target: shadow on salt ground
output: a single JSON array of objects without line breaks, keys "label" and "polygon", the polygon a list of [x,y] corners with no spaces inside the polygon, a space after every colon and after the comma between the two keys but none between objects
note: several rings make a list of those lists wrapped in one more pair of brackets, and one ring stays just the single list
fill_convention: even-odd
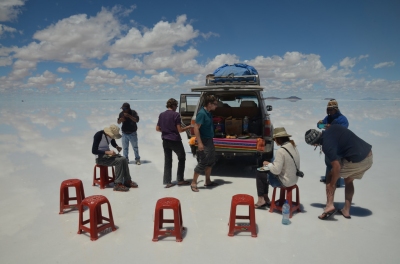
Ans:
[{"label": "shadow on salt ground", "polygon": [[[143,164],[151,163],[151,161],[149,160],[140,160],[140,162],[143,166]],[[130,160],[128,164],[136,164],[136,161],[134,160]]]},{"label": "shadow on salt ground", "polygon": [[[350,215],[353,216],[365,217],[368,216],[372,215],[372,211],[366,208],[361,207],[357,206],[353,206],[353,203],[350,210]],[[344,203],[342,202],[338,202],[340,203],[335,202],[335,208],[339,210],[344,207]],[[324,208],[325,206],[325,204],[319,203],[312,203],[311,206],[319,208]]]},{"label": "shadow on salt ground", "polygon": [[217,188],[225,184],[232,184],[232,182],[230,181],[226,181],[222,179],[216,179],[212,181],[216,183],[219,185],[209,186],[199,185],[200,182],[204,182],[204,180],[202,180],[198,181],[198,189],[212,189]]},{"label": "shadow on salt ground", "polygon": [[[164,235],[161,235],[157,237],[158,239],[158,241],[153,241],[156,242],[163,240],[170,241],[175,241],[176,239],[177,238],[173,235],[168,234]],[[184,229],[181,234],[182,235],[182,239],[185,239],[186,236],[188,231],[188,228],[183,224]],[[171,233],[174,229],[174,227],[164,227],[165,231],[171,231]]]},{"label": "shadow on salt ground", "polygon": [[239,160],[235,158],[231,159],[225,159],[223,158],[218,161],[213,168],[211,174],[213,176],[235,177],[250,178],[255,178],[256,174],[257,165],[255,159],[248,158],[246,157]]}]

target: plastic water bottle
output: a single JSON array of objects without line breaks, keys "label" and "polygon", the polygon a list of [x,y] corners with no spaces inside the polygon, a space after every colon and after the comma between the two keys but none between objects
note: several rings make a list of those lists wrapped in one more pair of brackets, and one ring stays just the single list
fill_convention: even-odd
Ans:
[{"label": "plastic water bottle", "polygon": [[286,200],[283,206],[282,207],[282,224],[286,225],[290,224],[289,216],[290,212],[290,207],[287,200]]},{"label": "plastic water bottle", "polygon": [[249,121],[248,116],[245,116],[243,122],[243,133],[248,133],[248,127]]}]

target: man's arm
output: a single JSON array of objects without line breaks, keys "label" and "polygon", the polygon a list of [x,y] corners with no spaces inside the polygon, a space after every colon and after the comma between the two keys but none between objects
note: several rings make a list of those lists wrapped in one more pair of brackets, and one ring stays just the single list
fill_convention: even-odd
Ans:
[{"label": "man's arm", "polygon": [[198,144],[198,151],[202,151],[204,150],[204,146],[201,140],[200,133],[199,128],[200,130],[201,124],[195,123],[194,126],[194,131]]},{"label": "man's arm", "polygon": [[[180,125],[176,125],[177,129],[179,133],[180,133],[184,132],[192,127],[189,126],[183,127],[179,124]],[[200,126],[199,127],[200,129]]]},{"label": "man's arm", "polygon": [[120,124],[121,124],[121,123],[126,121],[124,116],[122,112],[119,114],[119,118],[117,119],[117,123]]},{"label": "man's arm", "polygon": [[156,131],[161,132],[162,132],[160,126],[157,125],[156,127]]}]

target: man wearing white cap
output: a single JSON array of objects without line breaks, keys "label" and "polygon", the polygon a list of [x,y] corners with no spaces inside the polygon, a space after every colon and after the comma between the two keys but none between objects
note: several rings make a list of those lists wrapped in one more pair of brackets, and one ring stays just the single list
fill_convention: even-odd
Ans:
[{"label": "man wearing white cap", "polygon": [[115,166],[115,173],[116,175],[114,183],[114,191],[127,191],[131,188],[136,188],[139,186],[131,180],[127,159],[117,154],[109,148],[109,143],[120,152],[122,148],[117,145],[115,139],[119,139],[122,137],[119,133],[119,127],[115,125],[111,125],[108,127],[104,128],[104,130],[98,131],[94,136],[92,148],[92,152],[96,157],[96,164],[106,166]]}]

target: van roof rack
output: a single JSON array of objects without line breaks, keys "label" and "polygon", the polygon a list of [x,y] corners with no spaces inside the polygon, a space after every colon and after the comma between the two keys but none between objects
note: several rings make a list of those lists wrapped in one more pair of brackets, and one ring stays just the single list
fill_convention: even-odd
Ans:
[{"label": "van roof rack", "polygon": [[208,86],[214,86],[219,85],[217,86],[226,85],[255,85],[260,86],[260,80],[259,75],[252,75],[236,76],[232,75],[224,76],[215,76],[212,74],[210,74],[206,76],[206,81],[205,85]]}]

